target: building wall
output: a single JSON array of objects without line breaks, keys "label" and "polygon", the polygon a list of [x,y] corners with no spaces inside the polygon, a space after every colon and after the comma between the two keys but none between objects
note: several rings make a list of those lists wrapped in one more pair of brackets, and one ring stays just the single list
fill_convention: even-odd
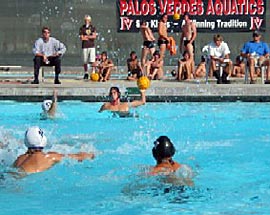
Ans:
[{"label": "building wall", "polygon": [[[109,57],[113,59],[116,65],[125,65],[126,58],[133,49],[140,55],[142,40],[140,33],[118,33],[116,22],[116,2],[112,0],[0,0],[0,65],[15,65],[30,66],[33,64],[32,57],[33,59],[32,49],[34,41],[41,35],[41,30],[42,26],[49,26],[52,31],[52,35],[66,44],[68,50],[63,60],[63,65],[70,66],[81,66],[81,44],[78,33],[80,27],[83,23],[83,18],[85,14],[90,14],[92,18],[92,23],[96,26],[98,34],[98,38],[96,42],[97,52],[108,51]],[[243,42],[252,39],[251,33],[239,33],[223,33],[224,40],[228,43],[232,53],[232,59],[238,54]],[[214,33],[199,33],[196,42],[196,61],[199,61],[201,53],[201,47],[211,41]],[[171,66],[175,65],[179,56],[171,57],[166,54],[165,64]],[[269,43],[269,23],[266,23],[267,28],[264,34],[264,40]],[[171,34],[179,44],[179,33]],[[269,20],[269,6],[267,10],[266,20]]]}]

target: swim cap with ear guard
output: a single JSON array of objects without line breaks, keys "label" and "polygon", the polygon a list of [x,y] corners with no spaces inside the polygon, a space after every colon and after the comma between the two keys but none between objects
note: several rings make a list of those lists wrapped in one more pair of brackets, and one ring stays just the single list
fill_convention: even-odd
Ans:
[{"label": "swim cap with ear guard", "polygon": [[39,127],[35,126],[28,128],[26,132],[25,133],[25,137],[24,142],[26,147],[31,148],[44,148],[47,144],[47,139],[43,131]]},{"label": "swim cap with ear guard", "polygon": [[52,105],[53,101],[51,100],[44,100],[42,104],[42,107],[43,111],[47,111],[45,112],[49,111]]},{"label": "swim cap with ear guard", "polygon": [[175,153],[175,149],[173,144],[170,139],[166,136],[161,136],[154,142],[154,146],[152,150],[153,157],[157,160],[161,160],[160,159],[172,157]]}]

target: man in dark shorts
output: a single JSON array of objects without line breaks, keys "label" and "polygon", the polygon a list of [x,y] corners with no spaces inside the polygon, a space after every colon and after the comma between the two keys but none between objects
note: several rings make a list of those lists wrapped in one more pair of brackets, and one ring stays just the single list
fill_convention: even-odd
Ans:
[{"label": "man in dark shorts", "polygon": [[184,51],[188,51],[188,52],[193,59],[194,57],[195,44],[194,42],[196,38],[197,34],[197,31],[195,23],[191,20],[188,12],[185,12],[184,15],[184,23],[182,26],[182,32],[180,40],[180,51],[182,54],[182,45],[184,45]]},{"label": "man in dark shorts", "polygon": [[158,28],[158,32],[159,36],[158,41],[158,45],[160,49],[160,52],[161,58],[164,58],[165,53],[167,46],[168,42],[169,44],[169,39],[167,31],[167,22],[168,18],[167,14],[163,14],[160,19],[159,21]]},{"label": "man in dark shorts", "polygon": [[152,58],[154,51],[155,53],[155,39],[151,29],[148,27],[146,21],[141,21],[141,33],[144,41],[143,44],[142,52],[141,57],[142,68],[144,67],[146,63],[146,59],[148,54],[152,54],[151,55]]}]

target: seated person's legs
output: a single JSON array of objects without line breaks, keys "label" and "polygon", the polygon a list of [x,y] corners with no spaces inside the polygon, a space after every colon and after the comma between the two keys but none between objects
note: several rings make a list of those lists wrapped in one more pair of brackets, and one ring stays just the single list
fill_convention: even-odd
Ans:
[{"label": "seated person's legs", "polygon": [[163,67],[161,67],[157,69],[157,74],[156,79],[158,80],[162,79],[164,74],[163,71]]},{"label": "seated person's legs", "polygon": [[142,75],[142,73],[140,69],[135,69],[131,71],[129,71],[127,79],[129,80],[133,80],[134,81],[141,77]]},{"label": "seated person's legs", "polygon": [[249,67],[249,71],[250,75],[251,83],[255,83],[255,79],[254,75],[255,71],[255,62],[254,58],[249,58],[248,61]]},{"label": "seated person's legs", "polygon": [[48,60],[50,61],[49,66],[54,66],[55,68],[55,81],[54,79],[55,84],[60,84],[59,77],[60,72],[61,74],[61,58],[58,56],[54,57],[49,57]]},{"label": "seated person's legs", "polygon": [[260,65],[265,66],[266,66],[266,73],[265,80],[266,78],[265,82],[266,84],[270,84],[270,79],[269,81],[270,73],[270,59],[265,59],[263,63]]},{"label": "seated person's legs", "polygon": [[240,71],[241,77],[244,77],[245,73],[246,66],[244,62],[243,61],[240,65]]},{"label": "seated person's legs", "polygon": [[217,61],[213,59],[211,59],[210,64],[211,64],[211,68],[213,72],[213,74],[217,80],[217,84],[221,84],[222,82],[220,74],[220,71],[217,67],[218,61]]},{"label": "seated person's legs", "polygon": [[106,81],[110,79],[111,72],[111,68],[105,68],[102,73],[102,76],[101,81],[105,82]]},{"label": "seated person's legs", "polygon": [[[232,66],[232,62],[230,59],[230,61],[226,63],[226,65],[223,70],[222,77],[222,83],[224,84],[228,84],[231,82],[227,79],[228,75],[229,77],[231,76]],[[223,66],[222,64],[221,66]]]},{"label": "seated person's legs", "polygon": [[204,77],[206,74],[206,63],[205,62],[201,62],[201,64],[200,62],[195,71],[196,78],[197,77]]},{"label": "seated person's legs", "polygon": [[151,67],[149,76],[148,76],[150,80],[156,80],[158,71],[158,68],[155,68]]},{"label": "seated person's legs", "polygon": [[182,81],[182,75],[183,67],[182,69],[183,66],[180,59],[179,61],[178,59],[178,70],[177,74],[176,79],[180,81],[181,79]]},{"label": "seated person's legs", "polygon": [[39,74],[39,70],[42,65],[44,64],[43,59],[43,57],[37,56],[35,56],[34,60],[33,58],[34,64],[34,79],[33,83],[38,84],[39,82],[38,78]]}]

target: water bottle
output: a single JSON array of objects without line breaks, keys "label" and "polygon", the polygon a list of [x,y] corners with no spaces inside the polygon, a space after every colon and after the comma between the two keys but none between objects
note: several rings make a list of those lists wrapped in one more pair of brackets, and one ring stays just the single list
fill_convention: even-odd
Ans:
[{"label": "water bottle", "polygon": [[254,59],[256,55],[256,52],[252,52],[251,55]]}]

